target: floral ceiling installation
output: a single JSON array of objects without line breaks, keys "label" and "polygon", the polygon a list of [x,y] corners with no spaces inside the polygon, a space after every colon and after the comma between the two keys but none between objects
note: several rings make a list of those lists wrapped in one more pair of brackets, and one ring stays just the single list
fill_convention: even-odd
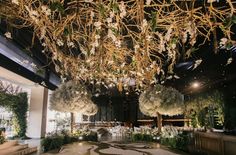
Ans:
[{"label": "floral ceiling installation", "polygon": [[64,83],[57,89],[53,92],[50,99],[51,105],[50,104],[50,109],[62,112],[75,112],[90,116],[90,115],[94,115],[96,114],[98,110],[97,105],[96,105],[91,101],[91,97],[92,95],[87,91],[86,87],[80,84],[76,84],[75,82],[71,81]]},{"label": "floral ceiling installation", "polygon": [[[71,77],[73,80],[84,81],[91,83],[98,82],[102,82],[106,85],[112,84],[117,86],[121,90],[128,86],[120,79],[135,79],[137,89],[142,88],[162,81],[156,77],[159,75],[164,78],[173,73],[174,66],[180,57],[188,58],[200,43],[195,44],[200,36],[203,44],[212,34],[215,39],[214,47],[218,47],[216,35],[216,29],[220,29],[224,35],[224,46],[232,45],[231,34],[231,27],[236,21],[234,2],[227,0],[224,5],[217,5],[217,1],[197,1],[193,0],[186,1],[164,0],[131,0],[127,1],[115,0],[70,0],[66,1],[62,0],[5,0],[0,2],[0,17],[8,21],[12,26],[17,28],[28,27],[34,29],[34,36],[31,42],[34,42],[35,36],[39,39],[44,48],[42,52],[52,59],[57,71],[64,77]],[[8,32],[7,35],[8,39],[12,37]]]},{"label": "floral ceiling installation", "polygon": [[141,112],[147,116],[156,117],[158,116],[158,113],[162,115],[167,115],[171,116],[181,114],[184,112],[184,97],[180,92],[173,88],[169,87],[165,87],[161,85],[158,84],[158,85],[149,88],[140,95],[139,100],[139,107]]}]

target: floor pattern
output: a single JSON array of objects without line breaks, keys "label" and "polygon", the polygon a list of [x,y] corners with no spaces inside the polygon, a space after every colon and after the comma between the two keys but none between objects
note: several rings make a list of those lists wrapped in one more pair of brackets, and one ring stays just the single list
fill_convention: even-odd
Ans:
[{"label": "floor pattern", "polygon": [[[61,155],[176,155],[185,154],[183,153],[177,153],[171,152],[171,151],[164,148],[164,149],[159,146],[159,144],[153,143],[131,143],[111,142],[102,142],[98,143],[92,142],[79,142],[77,143],[69,144],[62,147],[59,153],[56,154]],[[55,153],[46,153],[43,155],[55,155]]]}]

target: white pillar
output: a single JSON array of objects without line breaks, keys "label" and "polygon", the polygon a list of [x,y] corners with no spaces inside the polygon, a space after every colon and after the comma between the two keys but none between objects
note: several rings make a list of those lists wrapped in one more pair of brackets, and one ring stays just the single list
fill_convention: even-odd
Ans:
[{"label": "white pillar", "polygon": [[27,136],[31,138],[40,138],[45,136],[46,132],[47,107],[48,97],[48,89],[41,86],[35,86],[37,87],[32,87],[31,92],[30,98],[29,113],[28,123]]}]

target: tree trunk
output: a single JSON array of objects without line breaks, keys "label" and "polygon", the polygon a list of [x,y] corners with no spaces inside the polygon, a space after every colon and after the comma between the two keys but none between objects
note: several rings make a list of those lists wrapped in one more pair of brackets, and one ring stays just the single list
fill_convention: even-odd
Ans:
[{"label": "tree trunk", "polygon": [[159,113],[158,112],[157,118],[158,132],[159,133],[161,133],[162,123],[162,115]]},{"label": "tree trunk", "polygon": [[74,117],[74,113],[71,113],[71,133],[73,133],[74,124],[75,120]]}]

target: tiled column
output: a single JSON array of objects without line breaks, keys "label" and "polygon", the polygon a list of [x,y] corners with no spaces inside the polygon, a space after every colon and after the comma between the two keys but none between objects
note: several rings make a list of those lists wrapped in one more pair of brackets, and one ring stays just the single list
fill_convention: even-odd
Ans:
[{"label": "tiled column", "polygon": [[40,86],[36,86],[31,89],[30,103],[29,108],[29,114],[28,123],[27,136],[31,138],[40,138],[45,136],[46,132],[47,109],[48,95],[48,89]]}]

